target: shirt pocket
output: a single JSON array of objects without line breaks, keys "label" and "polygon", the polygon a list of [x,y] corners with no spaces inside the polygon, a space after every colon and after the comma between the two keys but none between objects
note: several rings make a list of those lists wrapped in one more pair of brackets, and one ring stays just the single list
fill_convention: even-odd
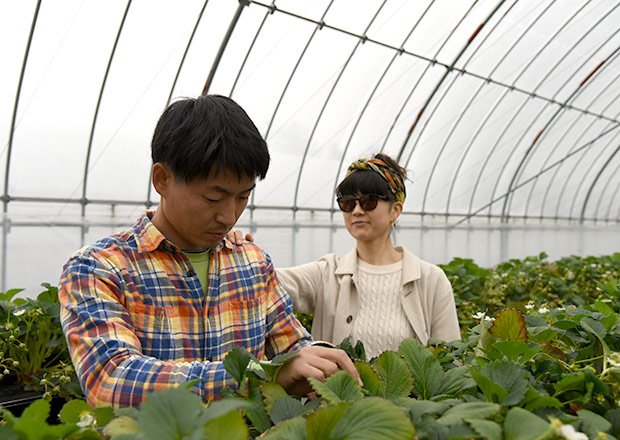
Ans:
[{"label": "shirt pocket", "polygon": [[137,303],[130,303],[128,307],[132,317],[134,326],[134,331],[142,346],[142,353],[146,355],[155,357],[162,360],[175,360],[177,357],[176,353],[178,344],[174,338],[172,330],[170,326],[171,322],[165,307],[156,305]]},{"label": "shirt pocket", "polygon": [[217,306],[219,326],[221,331],[222,353],[224,353],[236,346],[240,346],[250,351],[259,358],[263,357],[266,333],[266,310],[264,298],[259,297],[245,300],[234,299],[222,302]]}]

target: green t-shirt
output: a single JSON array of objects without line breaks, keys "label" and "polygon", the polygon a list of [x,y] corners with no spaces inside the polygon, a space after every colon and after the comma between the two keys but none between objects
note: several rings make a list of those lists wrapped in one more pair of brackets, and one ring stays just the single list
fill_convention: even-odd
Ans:
[{"label": "green t-shirt", "polygon": [[187,251],[183,251],[186,256],[187,256],[195,271],[202,287],[203,293],[206,294],[207,286],[210,253],[209,249],[204,251],[199,251],[195,252]]}]

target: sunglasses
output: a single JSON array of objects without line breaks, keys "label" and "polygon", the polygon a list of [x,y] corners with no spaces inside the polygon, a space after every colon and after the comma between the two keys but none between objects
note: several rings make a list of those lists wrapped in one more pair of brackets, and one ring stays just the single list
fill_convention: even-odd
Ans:
[{"label": "sunglasses", "polygon": [[352,212],[355,208],[357,202],[359,202],[360,207],[365,211],[370,211],[375,209],[379,200],[388,200],[386,196],[371,194],[365,194],[359,197],[348,196],[338,197],[337,200],[340,209],[344,212]]}]

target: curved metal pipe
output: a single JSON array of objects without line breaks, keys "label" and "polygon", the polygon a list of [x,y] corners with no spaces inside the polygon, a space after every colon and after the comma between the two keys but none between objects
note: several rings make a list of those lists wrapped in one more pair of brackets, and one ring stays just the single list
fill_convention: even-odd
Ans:
[{"label": "curved metal pipe", "polygon": [[[455,65],[464,53],[469,47],[480,31],[496,13],[506,0],[500,0],[491,12],[479,26],[464,45],[448,67],[425,102],[417,116],[412,126],[408,131],[402,146],[397,157],[398,162],[400,162],[407,144],[417,124],[420,120],[423,114],[432,100],[434,96],[450,73],[454,70]],[[427,119],[416,141],[412,147],[408,157],[404,164],[405,168],[408,164],[410,159],[421,136],[424,131],[429,119]],[[476,2],[474,2],[473,7]]]},{"label": "curved metal pipe", "polygon": [[[128,0],[114,43],[108,62],[100,90],[91,127],[88,144],[85,162],[81,203],[81,216],[85,218],[85,210],[88,202],[86,197],[87,189],[89,167],[96,125],[105,87],[109,73],[121,35],[131,4],[132,0]],[[82,226],[81,233],[81,242],[83,246],[84,243],[86,228]]]},{"label": "curved metal pipe", "polygon": [[[173,93],[175,88],[183,66],[190,48],[203,15],[209,0],[205,0],[205,1],[200,11],[197,19],[191,34],[186,45],[185,51],[184,51],[171,87],[170,92],[166,101],[165,109],[171,102]],[[147,208],[151,206],[151,195],[152,191],[151,178],[151,173],[149,173],[149,179],[147,187]]]},{"label": "curved metal pipe", "polygon": [[[527,149],[511,179],[510,183],[508,187],[508,192],[512,193],[511,189],[519,177],[522,169],[529,160],[533,151],[540,145],[539,141],[546,130],[554,124],[557,116],[565,110],[566,106],[564,104],[554,113],[534,139],[531,145]],[[614,56],[620,49],[619,47],[592,71],[577,87],[566,100],[565,103],[567,104],[579,95],[585,89],[584,85],[593,83],[589,80],[602,71],[601,67]],[[511,197],[507,197],[504,201],[501,215],[502,219],[506,219],[506,211],[509,209]]]},{"label": "curved metal pipe", "polygon": [[224,52],[230,39],[242,12],[244,7],[249,5],[249,0],[238,0],[239,4],[232,19],[221,43],[210,70],[201,94],[205,96],[208,92]]},{"label": "curved metal pipe", "polygon": [[[462,155],[452,180],[446,204],[446,213],[449,213],[450,204],[452,195],[457,178],[460,173],[461,168],[472,146],[486,124],[509,91],[505,91],[503,95],[496,101],[492,109],[488,112],[483,121],[476,130],[475,134],[468,144],[465,151]],[[585,6],[585,5],[568,18],[560,28],[537,52],[520,72],[517,78],[520,78],[529,67],[542,53],[554,38]],[[522,33],[505,53],[489,74],[488,77],[492,76],[508,57],[508,56],[526,34]],[[481,172],[477,179],[472,192],[472,196],[469,209],[471,212],[471,206],[479,181]],[[486,84],[482,82],[478,89],[469,102],[472,103]],[[540,84],[545,81],[548,76],[558,66],[561,61],[559,61],[545,76]],[[459,117],[459,122],[464,114],[463,112]],[[456,129],[456,122],[455,125],[451,133]],[[562,58],[562,60],[566,57],[566,53]],[[483,171],[486,166],[486,162],[485,164]]]},{"label": "curved metal pipe", "polygon": [[[13,145],[17,114],[26,68],[33,39],[35,29],[39,14],[41,4],[41,0],[38,0],[34,12],[23,60],[18,83],[10,125],[5,174],[4,185],[3,212],[6,213],[8,208],[9,197],[8,190],[9,183],[10,163],[12,153]],[[2,280],[4,281],[5,277],[3,276]],[[6,239],[2,242],[5,243]]]},{"label": "curved metal pipe", "polygon": [[[313,138],[317,128],[322,118],[322,116],[341,78],[358,48],[366,39],[358,39],[354,47],[333,84],[331,89],[318,115],[312,130],[302,157],[296,183],[293,204],[293,218],[295,218],[298,207],[298,198],[300,182],[308,152]],[[379,7],[365,29],[364,35],[373,24],[387,0],[384,0]]]}]

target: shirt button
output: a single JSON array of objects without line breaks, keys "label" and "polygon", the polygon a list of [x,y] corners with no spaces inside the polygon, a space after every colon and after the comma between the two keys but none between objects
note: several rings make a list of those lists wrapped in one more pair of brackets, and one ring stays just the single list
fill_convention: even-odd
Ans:
[{"label": "shirt button", "polygon": [[188,270],[186,274],[188,278],[189,277],[194,277],[196,274],[197,273],[193,270]]},{"label": "shirt button", "polygon": [[353,319],[353,317],[354,316],[350,315],[346,318],[346,322],[348,323],[351,323]]}]

